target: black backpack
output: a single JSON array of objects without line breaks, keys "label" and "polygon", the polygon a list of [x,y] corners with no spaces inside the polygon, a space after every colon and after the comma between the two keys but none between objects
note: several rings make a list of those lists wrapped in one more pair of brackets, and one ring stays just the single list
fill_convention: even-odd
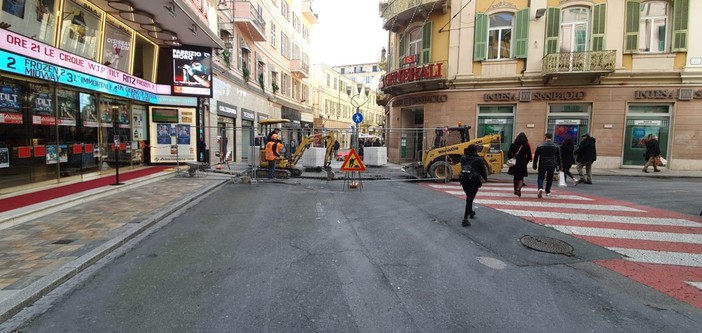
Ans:
[{"label": "black backpack", "polygon": [[459,180],[461,184],[479,184],[481,180],[480,179],[481,177],[479,173],[475,171],[471,164],[470,163],[463,165],[461,173],[459,175]]}]

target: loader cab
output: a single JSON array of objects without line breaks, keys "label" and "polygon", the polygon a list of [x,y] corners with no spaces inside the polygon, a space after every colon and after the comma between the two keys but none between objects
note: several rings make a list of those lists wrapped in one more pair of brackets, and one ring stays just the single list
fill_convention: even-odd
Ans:
[{"label": "loader cab", "polygon": [[432,149],[447,146],[453,145],[469,141],[470,140],[469,133],[470,126],[460,126],[456,127],[451,127],[435,128],[435,137],[432,143]]}]

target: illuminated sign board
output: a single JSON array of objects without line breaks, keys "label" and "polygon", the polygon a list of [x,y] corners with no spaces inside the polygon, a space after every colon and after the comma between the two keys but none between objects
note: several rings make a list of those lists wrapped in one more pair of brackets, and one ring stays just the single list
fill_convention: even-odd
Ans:
[{"label": "illuminated sign board", "polygon": [[432,63],[427,65],[410,67],[391,72],[381,78],[381,89],[387,88],[394,85],[425,80],[441,78],[443,77],[442,68],[444,63]]},{"label": "illuminated sign board", "polygon": [[33,58],[51,63],[96,77],[116,82],[138,89],[154,93],[157,93],[157,85],[151,82],[125,73],[111,68],[102,64],[77,56],[60,49],[57,49],[29,38],[19,35],[0,28],[0,37],[3,49],[12,52],[29,56]]},{"label": "illuminated sign board", "polygon": [[0,50],[0,70],[40,79],[68,85],[88,90],[96,91],[150,103],[154,103],[158,100],[156,94],[137,89],[90,75],[85,74],[48,63]]},{"label": "illuminated sign board", "polygon": [[177,95],[190,95],[212,97],[212,64],[211,53],[203,49],[178,49],[174,48],[172,51],[173,67],[173,75],[172,94]]}]

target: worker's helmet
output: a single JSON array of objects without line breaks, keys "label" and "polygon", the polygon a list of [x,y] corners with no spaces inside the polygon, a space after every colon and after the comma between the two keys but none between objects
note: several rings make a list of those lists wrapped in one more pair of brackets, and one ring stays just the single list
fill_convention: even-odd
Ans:
[{"label": "worker's helmet", "polygon": [[278,139],[278,135],[274,133],[274,134],[271,135],[271,139],[273,140],[277,140]]}]

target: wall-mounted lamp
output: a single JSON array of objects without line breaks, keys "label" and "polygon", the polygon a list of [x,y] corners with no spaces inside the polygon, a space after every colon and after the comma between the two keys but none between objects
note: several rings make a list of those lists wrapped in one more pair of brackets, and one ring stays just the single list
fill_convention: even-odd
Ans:
[{"label": "wall-mounted lamp", "polygon": [[540,8],[539,10],[538,8],[535,14],[535,19],[537,19],[537,20],[544,16],[546,12],[546,9],[544,8]]}]

